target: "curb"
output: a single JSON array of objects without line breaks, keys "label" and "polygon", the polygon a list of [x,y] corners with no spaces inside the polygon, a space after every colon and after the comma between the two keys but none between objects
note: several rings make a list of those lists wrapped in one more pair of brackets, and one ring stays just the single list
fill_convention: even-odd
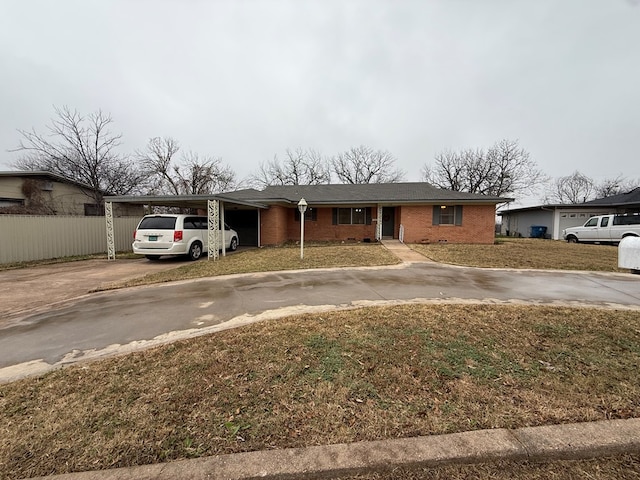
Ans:
[{"label": "curb", "polygon": [[456,464],[489,463],[501,460],[520,461],[549,461],[593,458],[640,451],[640,419],[605,421],[513,429],[493,429],[441,435],[335,445],[230,454],[144,466],[43,477],[52,480],[170,480],[187,478],[195,480],[213,479],[246,480],[252,479],[335,478],[342,476],[388,471],[398,467],[419,468]]}]

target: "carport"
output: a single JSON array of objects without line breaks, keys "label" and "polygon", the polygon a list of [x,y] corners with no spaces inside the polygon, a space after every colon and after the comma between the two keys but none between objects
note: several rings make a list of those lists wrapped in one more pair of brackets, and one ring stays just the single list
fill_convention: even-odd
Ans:
[{"label": "carport", "polygon": [[221,240],[220,230],[216,227],[225,223],[225,210],[228,210],[230,219],[235,223],[231,225],[238,233],[241,245],[251,245],[260,246],[260,211],[269,207],[260,203],[229,198],[223,195],[165,195],[157,196],[148,195],[144,196],[115,196],[105,197],[105,211],[108,260],[114,260],[116,256],[115,251],[113,214],[113,203],[124,203],[145,205],[149,207],[170,207],[206,210],[208,219],[208,245],[218,245],[218,248],[208,248],[208,259],[217,259],[221,248],[222,256],[226,255],[225,245]]}]

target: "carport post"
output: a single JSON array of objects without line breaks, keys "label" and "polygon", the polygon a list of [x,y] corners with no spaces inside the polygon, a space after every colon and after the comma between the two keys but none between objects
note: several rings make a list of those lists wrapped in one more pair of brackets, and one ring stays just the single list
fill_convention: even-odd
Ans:
[{"label": "carport post", "polygon": [[222,233],[221,246],[222,256],[226,256],[226,238],[225,219],[224,206],[224,202],[220,201],[219,202],[220,227]]},{"label": "carport post", "polygon": [[107,250],[108,260],[116,260],[115,247],[114,226],[113,217],[113,213],[112,202],[105,202],[105,215],[106,223],[107,245]]},{"label": "carport post", "polygon": [[207,200],[208,214],[208,260],[212,259],[217,260],[219,255],[217,245],[218,247],[220,233],[219,222],[219,200]]}]

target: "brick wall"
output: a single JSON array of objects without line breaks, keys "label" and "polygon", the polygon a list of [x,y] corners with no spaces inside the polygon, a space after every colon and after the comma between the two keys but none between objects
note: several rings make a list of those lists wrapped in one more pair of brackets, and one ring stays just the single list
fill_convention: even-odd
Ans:
[{"label": "brick wall", "polygon": [[261,233],[260,237],[261,241],[261,245],[275,245],[283,243],[287,240],[287,224],[289,209],[279,206],[272,206],[266,210],[262,210],[260,217],[260,223]]},{"label": "brick wall", "polygon": [[[338,241],[350,239],[361,241],[366,238],[375,240],[375,221],[370,225],[332,225],[332,208],[318,208],[316,221],[305,220],[305,241]],[[295,208],[272,207],[261,213],[261,245],[272,245],[282,243],[286,241],[300,241],[300,222],[295,219]],[[372,207],[372,214],[375,218],[378,209]],[[280,227],[275,227],[275,223],[279,223]],[[271,211],[277,209],[277,213]]]},{"label": "brick wall", "polygon": [[[396,219],[395,237],[397,238],[400,223],[404,226],[404,242],[409,243],[436,243],[440,242],[455,243],[479,243],[490,244],[494,242],[495,209],[493,205],[467,205],[463,206],[462,225],[458,226],[448,225],[432,225],[432,205],[396,207]],[[317,221],[305,220],[305,241],[338,241],[352,239],[360,241],[366,238],[375,239],[376,222],[374,220],[371,225],[332,225],[332,208],[317,208]],[[300,240],[300,222],[295,219],[295,209],[275,206],[261,212],[261,245],[271,245]],[[371,206],[371,212],[374,219],[377,215],[377,207]]]},{"label": "brick wall", "polygon": [[399,210],[400,223],[404,226],[404,242],[409,243],[436,243],[440,242],[455,243],[469,243],[490,244],[494,243],[495,215],[495,207],[491,205],[463,205],[462,224],[458,226],[450,225],[433,225],[432,211],[434,206],[428,205],[426,206],[402,206]]}]

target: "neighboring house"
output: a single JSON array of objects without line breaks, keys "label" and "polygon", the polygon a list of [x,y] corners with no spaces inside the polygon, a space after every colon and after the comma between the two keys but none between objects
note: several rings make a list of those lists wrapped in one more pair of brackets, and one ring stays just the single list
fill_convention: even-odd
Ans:
[{"label": "neighboring house", "polygon": [[583,225],[592,216],[606,214],[640,213],[640,187],[626,193],[594,200],[580,204],[552,204],[519,208],[505,208],[497,213],[502,217],[501,232],[503,235],[530,237],[532,227],[546,226],[548,238],[556,240],[562,239],[562,231],[566,228]]},{"label": "neighboring house", "polygon": [[[0,173],[0,214],[59,215],[86,216],[95,216],[104,215],[104,206],[95,204],[90,187],[81,183],[50,172],[38,171],[9,171]],[[117,205],[116,216],[140,216],[143,212],[142,206],[122,203]]]},{"label": "neighboring house", "polygon": [[496,205],[512,199],[444,190],[427,183],[389,183],[385,184],[349,184],[270,186],[263,190],[247,189],[208,196],[154,197],[114,197],[113,202],[139,202],[147,205],[194,206],[200,201],[198,208],[206,208],[206,199],[219,200],[224,206],[225,221],[239,233],[240,245],[275,245],[300,239],[300,214],[296,205],[303,197],[309,206],[305,214],[305,241],[372,241],[378,238],[399,238],[408,243],[471,243],[490,244],[494,242]]}]

